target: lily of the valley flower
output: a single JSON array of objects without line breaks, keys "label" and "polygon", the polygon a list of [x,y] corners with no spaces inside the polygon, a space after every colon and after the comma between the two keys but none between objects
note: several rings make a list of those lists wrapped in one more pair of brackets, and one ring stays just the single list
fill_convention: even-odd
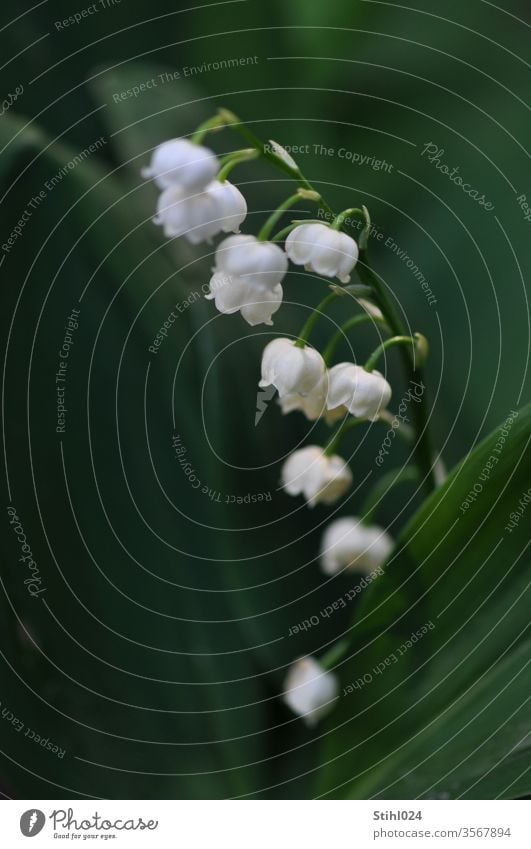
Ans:
[{"label": "lily of the valley flower", "polygon": [[304,396],[297,394],[290,394],[278,399],[283,414],[287,414],[294,411],[299,411],[303,413],[309,421],[314,421],[322,417],[326,423],[330,426],[349,415],[348,411],[345,406],[338,407],[332,410],[327,410],[326,406],[328,391],[328,371],[308,394]]},{"label": "lily of the valley flower", "polygon": [[308,223],[299,226],[292,230],[286,240],[285,249],[290,260],[297,265],[303,265],[308,270],[329,278],[337,277],[341,282],[346,283],[350,280],[350,273],[356,264],[359,253],[357,244],[350,236],[321,223]]},{"label": "lily of the valley flower", "polygon": [[252,326],[262,323],[269,325],[273,324],[271,317],[280,307],[283,296],[281,282],[286,273],[288,265],[287,259],[281,248],[273,243],[260,241],[253,235],[238,235],[229,237],[221,242],[216,250],[214,273],[210,281],[210,293],[205,297],[210,300],[214,298],[216,307],[221,313],[232,314],[240,310],[244,319]]},{"label": "lily of the valley flower", "polygon": [[339,686],[337,677],[331,672],[325,670],[314,657],[309,656],[300,659],[293,663],[288,672],[284,685],[283,700],[292,711],[303,718],[308,726],[313,726],[331,710],[338,696]]},{"label": "lily of the valley flower", "polygon": [[303,395],[294,393],[285,395],[279,398],[279,404],[284,415],[296,410],[301,411],[309,421],[314,421],[326,414],[326,401],[328,386],[328,377],[326,371],[323,376],[307,395]]},{"label": "lily of the valley flower", "polygon": [[327,410],[334,410],[342,406],[355,417],[374,421],[387,406],[391,398],[392,391],[390,385],[378,371],[367,372],[363,367],[347,362],[343,362],[329,369],[329,387],[327,401]]},{"label": "lily of the valley flower", "polygon": [[388,557],[393,547],[393,540],[381,527],[374,525],[363,525],[358,517],[338,519],[330,524],[325,531],[322,538],[320,560],[322,569],[326,574],[333,575],[345,569],[353,569],[368,573],[380,567]]},{"label": "lily of the valley flower", "polygon": [[163,143],[154,150],[149,167],[142,168],[142,176],[146,179],[153,179],[157,186],[163,190],[171,186],[180,187],[189,192],[198,192],[205,188],[215,177],[219,168],[218,159],[210,149],[193,143],[185,139],[174,139]]},{"label": "lily of the valley flower", "polygon": [[281,480],[284,490],[290,495],[296,496],[302,494],[305,498],[309,507],[313,507],[318,503],[331,504],[338,500],[346,491],[352,483],[352,474],[346,462],[338,455],[327,456],[321,447],[312,445],[293,452],[284,463],[281,474]]},{"label": "lily of the valley flower", "polygon": [[304,396],[309,394],[325,376],[326,368],[324,361],[320,353],[307,345],[299,347],[295,341],[284,338],[277,338],[270,342],[263,351],[261,368],[262,378],[259,383],[261,388],[273,385],[277,388],[280,398],[296,394]]},{"label": "lily of the valley flower", "polygon": [[154,222],[163,226],[165,235],[169,237],[184,237],[194,245],[210,239],[219,232],[237,232],[247,213],[247,204],[239,189],[227,181],[222,182],[215,180],[208,184],[202,192],[191,194],[178,186],[172,186],[164,190],[159,198],[156,215]]}]

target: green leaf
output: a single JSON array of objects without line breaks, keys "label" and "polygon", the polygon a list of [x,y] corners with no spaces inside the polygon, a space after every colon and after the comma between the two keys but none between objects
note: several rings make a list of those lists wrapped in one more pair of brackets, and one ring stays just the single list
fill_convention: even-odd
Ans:
[{"label": "green leaf", "polygon": [[[339,670],[343,692],[327,723],[323,745],[323,768],[319,776],[318,792],[330,796],[360,798],[465,797],[492,798],[530,791],[529,734],[531,728],[529,663],[531,646],[525,639],[529,624],[529,515],[524,515],[530,495],[530,466],[531,406],[527,407],[513,414],[454,470],[442,487],[424,504],[399,539],[383,576],[369,586],[350,629],[352,651]],[[511,517],[520,510],[522,518],[511,528]]]}]

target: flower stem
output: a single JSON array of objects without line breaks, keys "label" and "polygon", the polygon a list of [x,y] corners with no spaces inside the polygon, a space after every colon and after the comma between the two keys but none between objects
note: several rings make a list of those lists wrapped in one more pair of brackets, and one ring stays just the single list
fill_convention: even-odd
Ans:
[{"label": "flower stem", "polygon": [[331,225],[331,229],[339,231],[343,225],[344,221],[348,218],[354,216],[360,217],[365,225],[358,241],[360,249],[366,249],[371,228],[371,219],[368,210],[364,205],[360,208],[348,208],[337,215],[334,219]]},{"label": "flower stem", "polygon": [[308,195],[303,194],[299,191],[286,199],[272,214],[266,221],[260,230],[257,236],[258,241],[266,241],[277,223],[284,213],[287,210],[297,203],[304,199],[309,200]]},{"label": "flower stem", "polygon": [[[433,468],[432,455],[428,425],[428,402],[425,390],[420,402],[413,405],[412,412],[416,434],[416,439],[414,451],[417,466],[421,470],[425,491],[430,494],[436,486]],[[393,334],[399,336],[405,335],[402,322],[392,302],[387,294],[385,284],[378,274],[371,268],[366,247],[360,251],[360,256],[356,269],[362,282],[372,287],[377,305],[379,306]],[[424,387],[423,372],[422,366],[415,358],[413,348],[409,346],[405,347],[400,346],[400,353],[405,373],[414,381]]]},{"label": "flower stem", "polygon": [[386,330],[387,325],[384,319],[365,313],[353,317],[343,324],[341,326],[331,338],[323,353],[323,358],[327,366],[329,366],[334,352],[338,344],[344,337],[348,331],[357,326],[370,322],[374,324],[379,325]]},{"label": "flower stem", "polygon": [[359,419],[348,416],[348,418],[341,423],[326,446],[323,451],[324,455],[328,457],[333,455],[336,451],[345,435],[356,426],[367,423],[367,419]]},{"label": "flower stem", "polygon": [[275,235],[270,238],[270,242],[278,242],[283,241],[288,234],[296,227],[300,224],[292,222],[292,223],[276,233]]},{"label": "flower stem", "polygon": [[414,466],[407,466],[409,467],[391,470],[380,478],[370,492],[363,505],[360,512],[362,524],[367,525],[371,523],[382,499],[386,496],[393,486],[407,482],[418,481],[419,477],[419,470]]},{"label": "flower stem", "polygon": [[243,162],[258,158],[259,154],[254,148],[248,148],[229,155],[221,160],[221,167],[217,176],[218,181],[223,182],[234,167]]},{"label": "flower stem", "polygon": [[[224,125],[229,127],[244,137],[248,143],[258,151],[263,158],[269,161],[297,182],[303,188],[314,191],[313,187],[310,182],[306,179],[298,167],[294,168],[287,163],[279,156],[271,150],[265,147],[264,143],[243,123],[239,117],[229,110],[221,109],[218,113],[218,118]],[[319,205],[329,216],[333,217],[333,212],[326,202],[321,198]]]},{"label": "flower stem", "polygon": [[271,237],[270,241],[274,242],[278,242],[283,240],[292,230],[299,226],[303,224],[312,223],[322,223],[317,219],[303,219],[301,220],[292,220],[292,222],[284,228]]},{"label": "flower stem", "polygon": [[315,324],[326,308],[330,303],[336,299],[337,295],[333,292],[327,295],[316,307],[303,326],[295,343],[296,347],[305,347],[306,344]]},{"label": "flower stem", "polygon": [[336,230],[340,230],[345,220],[349,217],[356,215],[360,216],[364,219],[364,214],[362,208],[349,208],[344,210],[335,217],[330,226],[331,229]]},{"label": "flower stem", "polygon": [[338,642],[327,652],[319,660],[320,665],[324,670],[328,671],[332,669],[345,657],[349,650],[350,646],[349,641],[346,639]]},{"label": "flower stem", "polygon": [[416,344],[416,338],[409,336],[395,336],[390,339],[384,341],[375,349],[366,362],[364,368],[368,372],[372,372],[377,364],[378,360],[388,348],[399,345],[409,345],[414,347]]},{"label": "flower stem", "polygon": [[221,115],[217,114],[199,125],[197,129],[190,138],[190,141],[195,144],[201,144],[208,133],[214,131],[222,129],[226,125]]}]

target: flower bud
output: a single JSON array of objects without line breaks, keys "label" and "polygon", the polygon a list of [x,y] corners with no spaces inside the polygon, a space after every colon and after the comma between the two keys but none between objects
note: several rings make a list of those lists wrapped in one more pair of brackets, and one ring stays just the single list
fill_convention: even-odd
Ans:
[{"label": "flower bud", "polygon": [[221,231],[226,232],[237,232],[247,213],[247,207],[245,199],[238,189],[227,181],[222,183],[214,179],[203,191],[193,195],[187,194],[182,188],[175,186],[165,189],[160,196],[154,222],[163,226],[165,235],[169,237],[178,237],[183,236],[194,245],[209,239]]},{"label": "flower bud", "polygon": [[180,187],[191,192],[200,191],[212,181],[218,172],[219,164],[216,156],[210,149],[193,143],[186,139],[174,139],[163,143],[154,150],[149,167],[142,168],[141,175],[146,179],[152,178],[160,189],[165,189],[171,186]]},{"label": "flower bud", "polygon": [[273,385],[277,388],[280,398],[293,394],[308,395],[325,376],[326,368],[323,358],[318,351],[308,346],[299,347],[295,341],[284,338],[277,338],[270,342],[263,351],[261,368],[262,378],[259,383],[260,388]]},{"label": "flower bud", "polygon": [[215,300],[216,307],[221,313],[231,314],[240,311],[244,319],[252,326],[262,323],[272,325],[271,317],[280,307],[283,295],[281,281],[286,274],[288,263],[284,253],[276,244],[258,241],[253,235],[231,236],[220,243],[216,251],[214,273],[210,281],[210,291],[206,298]]},{"label": "flower bud", "polygon": [[378,371],[367,372],[363,367],[351,363],[345,362],[332,367],[329,371],[329,388],[327,402],[327,409],[332,410],[343,405],[354,417],[375,421],[388,404],[391,398],[392,391],[390,385]]},{"label": "flower bud", "polygon": [[322,537],[320,559],[322,570],[329,575],[335,574],[345,569],[359,570],[368,573],[380,567],[388,557],[394,545],[393,540],[382,528],[375,525],[365,526],[358,517],[340,518],[328,525]]},{"label": "flower bud", "polygon": [[342,232],[331,229],[328,225],[320,223],[309,223],[300,225],[291,231],[286,240],[285,249],[290,260],[297,265],[304,265],[307,270],[329,278],[336,277],[343,283],[349,282],[351,272],[357,261],[359,252],[356,242],[349,236]]},{"label": "flower bud", "polygon": [[307,726],[313,726],[331,710],[338,697],[339,685],[337,677],[331,672],[324,670],[318,661],[310,656],[299,659],[293,663],[287,674],[284,685],[283,700],[292,711],[303,718]]},{"label": "flower bud", "polygon": [[309,508],[313,507],[318,503],[331,504],[338,500],[346,491],[352,483],[352,473],[344,460],[337,455],[327,456],[320,446],[308,446],[292,453],[284,463],[281,474],[281,480],[282,486],[289,495],[296,496],[302,494],[305,498]]}]

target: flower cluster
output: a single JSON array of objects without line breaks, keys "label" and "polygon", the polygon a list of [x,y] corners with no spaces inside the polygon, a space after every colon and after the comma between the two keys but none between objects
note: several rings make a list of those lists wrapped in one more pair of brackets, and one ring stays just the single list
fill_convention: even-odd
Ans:
[{"label": "flower cluster", "polygon": [[[270,325],[283,300],[283,286],[290,262],[330,281],[335,277],[342,285],[328,285],[332,291],[314,311],[297,337],[278,336],[267,344],[262,354],[260,387],[275,387],[282,414],[300,411],[312,422],[322,419],[327,425],[341,422],[324,447],[313,444],[292,452],[281,469],[281,484],[288,496],[303,496],[308,506],[335,504],[349,489],[354,478],[347,462],[335,452],[342,438],[355,423],[385,421],[392,393],[390,384],[375,367],[378,358],[391,345],[411,345],[412,358],[425,356],[428,346],[423,336],[403,336],[380,288],[362,285],[363,297],[350,299],[365,310],[341,327],[322,354],[308,343],[308,336],[326,305],[344,292],[365,245],[371,221],[366,209],[348,209],[326,222],[313,220],[295,221],[274,235],[272,230],[285,212],[303,198],[330,212],[322,198],[303,177],[294,160],[276,142],[269,145],[269,159],[297,182],[300,188],[271,215],[257,235],[239,233],[247,215],[247,202],[238,188],[227,180],[228,173],[240,162],[265,154],[265,147],[245,129],[242,135],[251,140],[254,148],[237,151],[221,160],[200,142],[209,131],[230,124],[243,129],[233,114],[223,111],[201,127],[191,140],[175,139],[158,146],[142,176],[153,181],[160,191],[154,221],[169,238],[183,237],[195,245],[221,233],[230,234],[217,244],[207,297],[221,314],[239,313],[250,326]],[[332,522],[323,533],[319,560],[323,572],[330,577],[348,570],[372,572],[388,559],[394,543],[384,529],[370,522],[374,508],[362,516],[342,517]],[[311,726],[328,711],[338,697],[338,678],[329,670],[332,660],[304,657],[293,663],[286,677],[283,699],[290,708]],[[396,335],[381,343],[364,365],[346,361],[330,365],[335,346],[344,331],[367,320]],[[358,213],[366,224],[359,244],[341,229],[347,217]]]},{"label": "flower cluster", "polygon": [[[252,235],[230,236],[218,244],[208,298],[214,301],[217,309],[226,315],[241,311],[243,318],[252,326],[272,323],[271,317],[281,306],[283,295],[282,282],[288,270],[288,258],[296,265],[302,265],[318,274],[347,282],[358,258],[358,247],[355,240],[323,223],[301,224],[290,232],[285,251],[273,242]],[[210,149],[184,139],[175,139],[162,144],[155,149],[149,166],[142,171],[143,176],[154,181],[161,190],[154,219],[168,237],[184,237],[193,244],[211,240],[218,233],[237,233],[247,214],[247,204],[239,189],[226,179],[220,179],[220,162]]]},{"label": "flower cluster", "polygon": [[143,169],[142,174],[146,179],[152,179],[161,190],[154,222],[163,227],[164,234],[169,237],[184,237],[193,244],[208,241],[220,232],[232,232],[237,233],[247,214],[247,207],[245,199],[239,190],[226,180],[218,180],[219,162],[212,150],[183,139],[175,139],[162,144],[155,149],[149,167]]}]

